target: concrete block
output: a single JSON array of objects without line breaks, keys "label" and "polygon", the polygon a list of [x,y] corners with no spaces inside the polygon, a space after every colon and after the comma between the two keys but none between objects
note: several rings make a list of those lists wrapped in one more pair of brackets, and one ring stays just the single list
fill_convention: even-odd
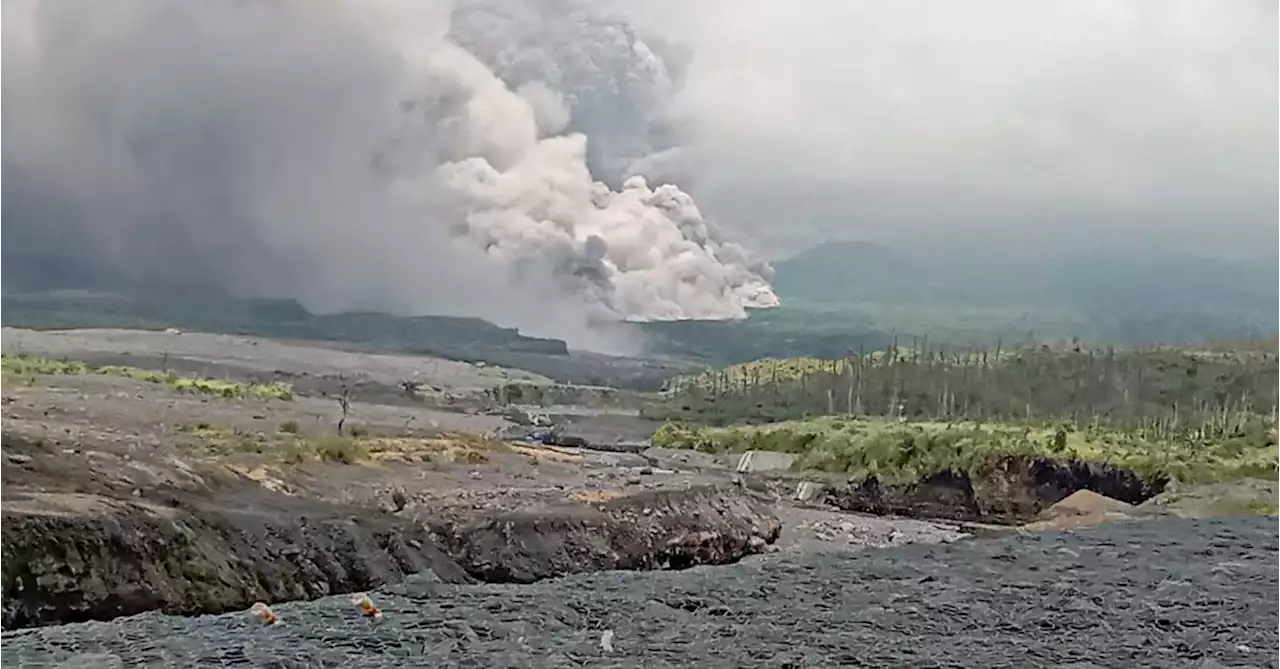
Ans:
[{"label": "concrete block", "polygon": [[822,493],[824,488],[821,484],[809,481],[803,481],[798,484],[793,498],[798,501],[812,501]]},{"label": "concrete block", "polygon": [[748,451],[740,457],[736,466],[736,471],[740,473],[756,473],[774,471],[784,471],[789,469],[797,457],[791,454],[767,451]]}]

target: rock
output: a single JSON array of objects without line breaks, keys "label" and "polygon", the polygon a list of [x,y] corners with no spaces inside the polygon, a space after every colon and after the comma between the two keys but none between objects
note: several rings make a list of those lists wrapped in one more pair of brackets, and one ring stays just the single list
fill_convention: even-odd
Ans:
[{"label": "rock", "polygon": [[392,492],[392,501],[394,512],[400,512],[408,505],[408,500],[403,489],[397,488]]},{"label": "rock", "polygon": [[654,474],[654,468],[646,466],[639,469],[638,472],[639,475],[645,476]]},{"label": "rock", "polygon": [[103,620],[155,610],[178,615],[217,613],[248,608],[254,601],[273,602],[368,590],[427,569],[446,582],[468,582],[472,579],[430,541],[427,530],[408,520],[361,509],[297,500],[261,489],[235,491],[238,507],[215,506],[211,500],[189,497],[179,510],[135,499],[115,500],[97,496],[43,493],[5,502],[3,513],[3,627],[7,629],[90,620]]},{"label": "rock", "polygon": [[11,462],[18,465],[29,463],[32,459],[32,457],[28,455],[16,453],[6,453],[5,458]]},{"label": "rock", "polygon": [[794,500],[805,502],[817,501],[820,495],[825,491],[821,484],[809,481],[802,481],[797,486],[794,496]]},{"label": "rock", "polygon": [[526,583],[568,574],[601,570],[683,568],[703,564],[728,564],[760,551],[777,540],[782,526],[769,508],[758,498],[729,487],[706,486],[683,490],[649,491],[589,505],[576,504],[535,511],[508,513],[455,526],[433,527],[433,532],[442,539],[446,552],[473,577],[486,582],[511,582]]}]

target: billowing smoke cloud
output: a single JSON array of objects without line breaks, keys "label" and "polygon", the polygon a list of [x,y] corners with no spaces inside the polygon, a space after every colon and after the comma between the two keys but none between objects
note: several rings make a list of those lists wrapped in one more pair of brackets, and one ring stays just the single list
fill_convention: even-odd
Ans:
[{"label": "billowing smoke cloud", "polygon": [[[583,335],[591,321],[743,317],[747,308],[775,306],[768,267],[710,227],[690,196],[672,184],[651,187],[641,178],[626,179],[616,190],[594,180],[587,164],[588,139],[572,130],[585,93],[560,81],[530,77],[510,85],[449,36],[452,9],[447,3],[398,1],[241,3],[188,0],[122,0],[110,3],[5,0],[3,20],[5,279],[26,283],[53,272],[91,278],[117,274],[139,281],[221,287],[243,295],[292,295],[314,310],[373,308],[401,312],[476,315],[597,346]],[[614,71],[587,88],[628,74]]]},{"label": "billowing smoke cloud", "polygon": [[982,257],[1054,253],[1185,254],[1230,257],[1275,253],[1277,242],[1277,4],[1263,0],[1040,0],[972,0],[958,3],[933,0],[647,0],[643,2],[598,1],[626,13],[637,27],[688,44],[693,55],[664,114],[679,119],[677,145],[688,147],[676,165],[698,177],[681,183],[707,211],[779,251],[834,237],[870,238],[917,251],[932,249],[982,262]]},{"label": "billowing smoke cloud", "polygon": [[591,138],[588,157],[593,173],[616,185],[634,172],[633,165],[658,153],[681,149],[679,131],[667,110],[679,90],[684,73],[693,55],[685,46],[667,41],[652,31],[642,34],[622,15],[600,9],[600,3],[583,0],[466,0],[456,5],[450,36],[485,63],[510,86],[540,85],[561,93],[570,113],[568,127]]}]

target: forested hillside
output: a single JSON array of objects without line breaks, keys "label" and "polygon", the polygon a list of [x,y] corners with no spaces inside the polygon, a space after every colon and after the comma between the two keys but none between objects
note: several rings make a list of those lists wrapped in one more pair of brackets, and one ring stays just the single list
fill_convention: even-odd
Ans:
[{"label": "forested hillside", "polygon": [[1008,351],[998,347],[982,350],[938,349],[923,339],[907,347],[890,348],[833,359],[766,359],[671,381],[662,407],[654,412],[663,418],[719,424],[774,421],[819,415],[877,416],[917,420],[987,420],[1054,421],[1139,427],[1169,431],[1187,429],[1227,431],[1237,428],[1245,415],[1272,415],[1276,408],[1278,375],[1275,340],[1256,342],[1249,347],[1234,343],[1232,350],[1159,348],[1131,349],[1038,346]]}]

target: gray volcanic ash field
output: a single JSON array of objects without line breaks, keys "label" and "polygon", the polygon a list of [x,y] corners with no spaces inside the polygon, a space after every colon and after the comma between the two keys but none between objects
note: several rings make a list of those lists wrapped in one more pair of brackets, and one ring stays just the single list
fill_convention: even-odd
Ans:
[{"label": "gray volcanic ash field", "polygon": [[[361,618],[346,596],[276,606],[283,623],[272,627],[261,626],[242,613],[192,618],[147,614],[115,621],[33,629],[5,635],[2,660],[10,667],[560,667],[1138,667],[1276,667],[1277,534],[1275,521],[1259,518],[1120,523],[1091,530],[839,554],[771,555],[732,566],[654,573],[600,573],[519,586],[447,586],[421,579],[373,593],[386,616],[376,623]],[[607,630],[614,631],[609,645],[600,643]]]}]

